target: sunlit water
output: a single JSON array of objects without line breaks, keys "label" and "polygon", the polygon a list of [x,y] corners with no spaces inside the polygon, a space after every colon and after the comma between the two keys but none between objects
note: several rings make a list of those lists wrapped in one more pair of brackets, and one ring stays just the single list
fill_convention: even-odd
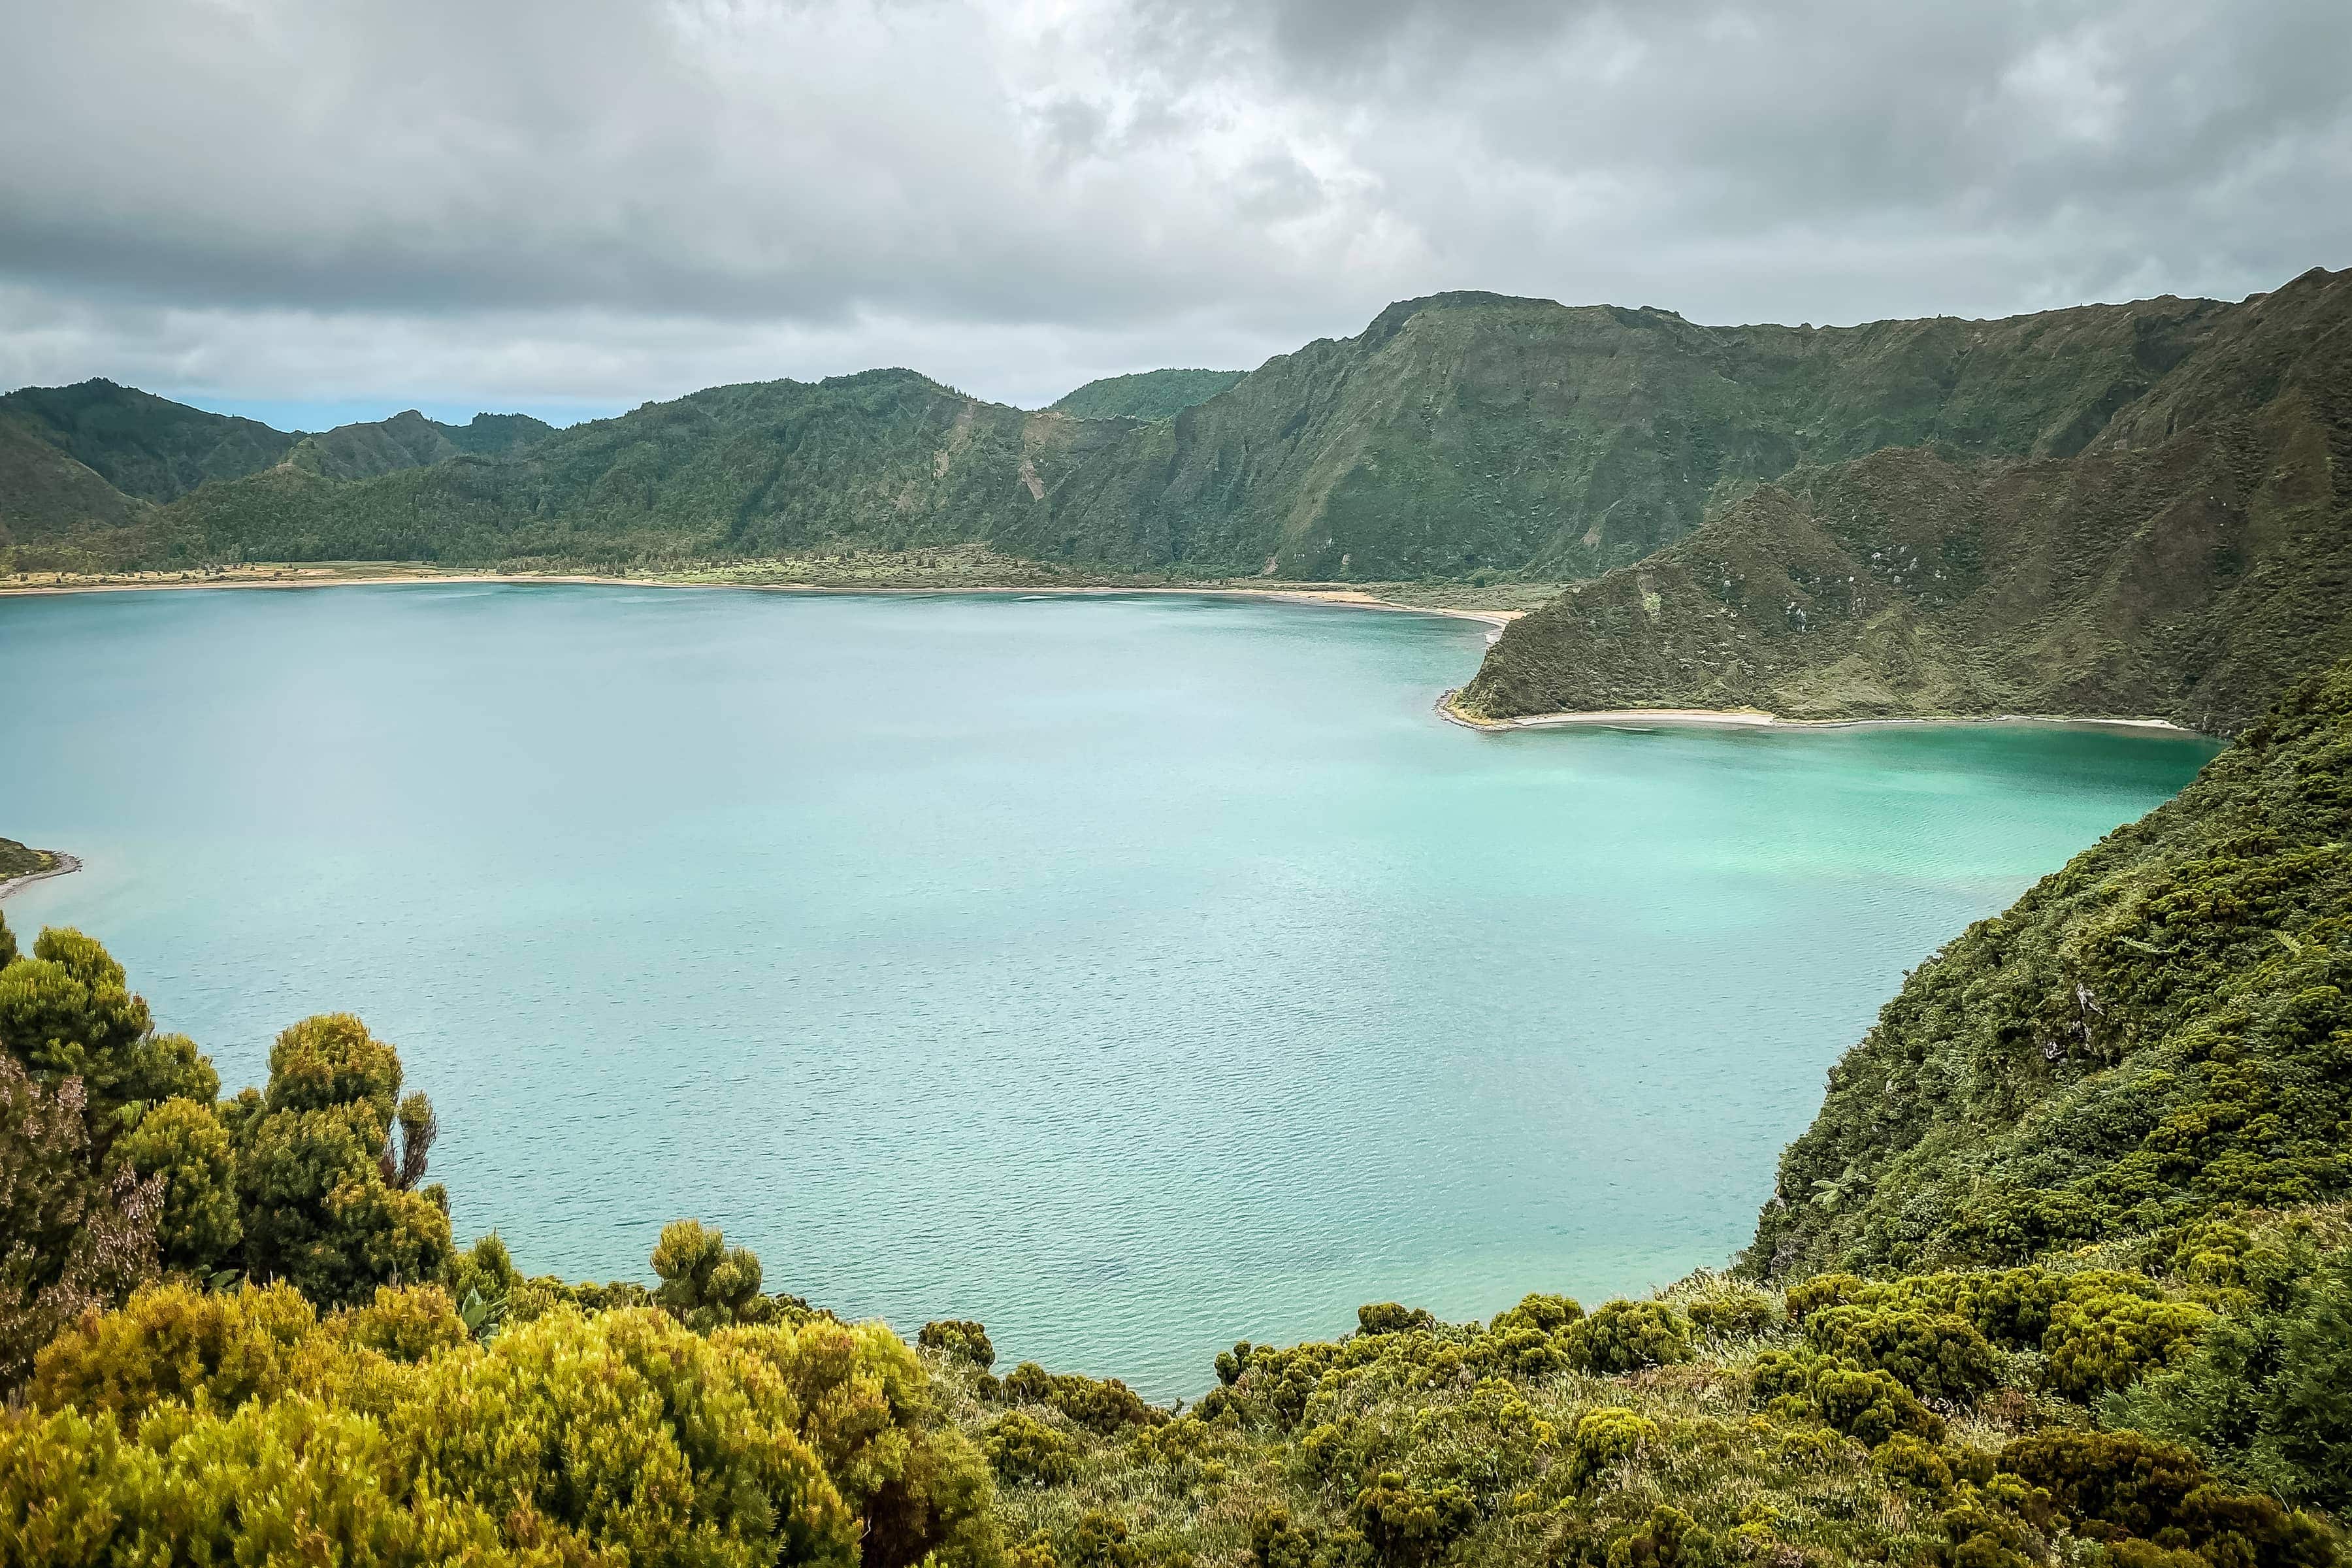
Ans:
[{"label": "sunlit water", "polygon": [[1592,1299],[1664,1283],[1743,1243],[1782,1143],[1810,1119],[1827,1068],[1919,960],[2083,847],[2178,790],[2213,749],[2185,738],[2014,727],[1790,733],[1470,732],[1433,717],[1432,699],[1475,668],[1485,628],[1464,621],[1204,597],[856,597],[640,589],[436,586],[96,595],[0,602],[0,833],[81,854],[88,868],[12,897],[13,924],[75,923],[108,942],[167,1026],[194,1033],[233,1086],[261,1078],[274,1031],[317,1010],[359,1011],[435,1098],[460,1237],[498,1226],[529,1271],[635,1278],[664,1221],[695,1215],[759,1251],[771,1286],[907,1328],[944,1314],[985,1320],[1006,1359],[1126,1376],[1156,1395],[1199,1393],[1218,1346],[1336,1331],[1361,1300],[1394,1298],[1471,1318],[1541,1288]]}]

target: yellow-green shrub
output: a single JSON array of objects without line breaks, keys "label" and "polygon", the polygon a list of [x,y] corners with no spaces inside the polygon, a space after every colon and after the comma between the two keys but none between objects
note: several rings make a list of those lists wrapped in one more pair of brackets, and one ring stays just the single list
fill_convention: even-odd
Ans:
[{"label": "yellow-green shrub", "polygon": [[1575,1363],[1597,1374],[1617,1374],[1650,1366],[1688,1361],[1692,1352],[1686,1331],[1677,1314],[1659,1302],[1622,1300],[1610,1300],[1563,1331]]},{"label": "yellow-green shrub", "polygon": [[1579,1486],[1608,1471],[1660,1440],[1661,1429],[1655,1422],[1625,1406],[1601,1406],[1585,1413],[1577,1422],[1572,1440],[1571,1480]]},{"label": "yellow-green shrub", "polygon": [[1885,1371],[1923,1397],[1969,1401],[1994,1384],[2000,1373],[1996,1352],[1972,1323],[1950,1313],[1839,1306],[1814,1312],[1804,1322],[1806,1341],[1827,1356],[1843,1357],[1859,1366]]},{"label": "yellow-green shrub", "polygon": [[1067,1480],[1076,1472],[1077,1444],[1055,1428],[1017,1410],[1002,1416],[986,1430],[982,1443],[992,1469],[1000,1479],[1012,1485],[1050,1485]]}]

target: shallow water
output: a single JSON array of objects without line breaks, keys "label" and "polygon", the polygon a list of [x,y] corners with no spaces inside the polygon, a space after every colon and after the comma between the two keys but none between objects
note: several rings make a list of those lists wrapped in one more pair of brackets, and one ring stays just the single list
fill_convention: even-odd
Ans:
[{"label": "shallow water", "polygon": [[1475,668],[1485,628],[1464,621],[1204,597],[902,597],[477,584],[0,600],[0,674],[9,694],[0,833],[80,854],[87,868],[9,899],[12,924],[76,923],[110,943],[166,1025],[195,1035],[232,1087],[261,1078],[274,1031],[316,1010],[359,1011],[435,1098],[460,1237],[497,1226],[528,1271],[636,1278],[664,1221],[696,1215],[761,1253],[770,1285],[908,1329],[943,1314],[985,1320],[1003,1359],[1126,1376],[1156,1396],[1199,1393],[1218,1346],[1337,1331],[1361,1300],[1395,1298],[1470,1318],[1542,1288],[1593,1299],[1665,1282],[1737,1249],[1823,1078],[1913,964],[2083,847],[2178,790],[2214,749],[2189,738],[2011,726],[1777,732],[1467,731],[1432,716],[1432,699]]}]

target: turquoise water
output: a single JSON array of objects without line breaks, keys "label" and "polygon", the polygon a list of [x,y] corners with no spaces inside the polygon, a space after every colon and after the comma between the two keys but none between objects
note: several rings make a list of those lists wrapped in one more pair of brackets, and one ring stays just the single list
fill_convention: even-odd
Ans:
[{"label": "turquoise water", "polygon": [[233,1086],[262,1077],[270,1036],[311,1011],[352,1009],[394,1043],[441,1112],[434,1173],[451,1186],[461,1236],[497,1226],[529,1271],[636,1278],[663,1222],[692,1214],[760,1252],[772,1287],[908,1328],[942,1314],[985,1320],[1005,1358],[1127,1377],[1155,1395],[1199,1393],[1218,1346],[1337,1331],[1361,1300],[1391,1298],[1480,1317],[1537,1288],[1595,1298],[1664,1283],[1743,1243],[1782,1143],[1811,1118],[1826,1068],[1919,960],[2105,831],[2173,794],[2213,750],[2201,741],[2051,729],[1930,728],[1789,733],[1466,732],[1431,715],[1433,696],[1475,668],[1485,628],[1465,621],[1201,597],[850,597],[614,588],[435,586],[124,595],[0,601],[0,674],[10,698],[0,833],[80,853],[88,868],[10,899],[12,924],[77,923],[110,943],[166,1025],[195,1035]]}]

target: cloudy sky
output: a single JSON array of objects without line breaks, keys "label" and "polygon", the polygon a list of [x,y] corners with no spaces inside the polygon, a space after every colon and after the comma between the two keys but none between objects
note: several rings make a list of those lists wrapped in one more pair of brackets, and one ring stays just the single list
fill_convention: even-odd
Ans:
[{"label": "cloudy sky", "polygon": [[1699,321],[1845,321],[1921,313],[1987,315],[2171,291],[2237,298],[2352,254],[2352,7],[2340,1],[1795,0],[1779,5],[1507,0],[0,0],[0,386],[107,377],[310,427],[416,405],[446,416],[489,406],[577,419],[716,383],[906,363],[982,395],[1035,405],[1095,375],[1168,364],[1248,367],[1313,337],[1356,332],[1387,300],[1456,287],[1671,308]]}]

